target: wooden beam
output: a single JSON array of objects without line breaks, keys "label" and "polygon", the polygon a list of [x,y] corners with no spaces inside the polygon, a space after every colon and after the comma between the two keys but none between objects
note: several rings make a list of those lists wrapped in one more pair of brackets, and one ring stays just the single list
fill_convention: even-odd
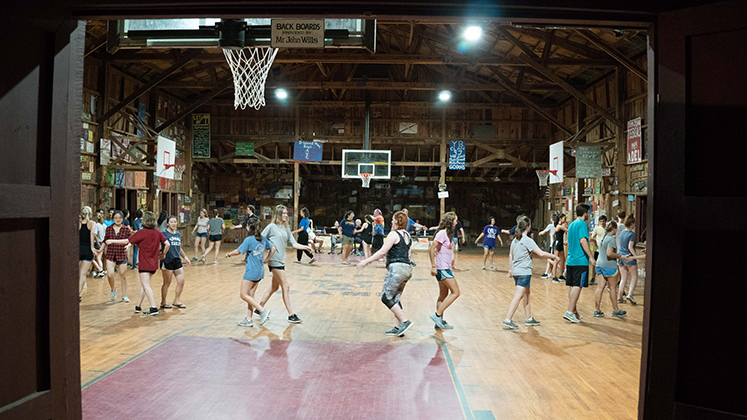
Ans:
[{"label": "wooden beam", "polygon": [[[585,45],[574,42],[566,38],[555,36],[553,42],[555,45],[568,51],[573,53],[578,54],[595,59],[600,59],[604,57],[604,53],[596,50]],[[550,33],[542,30],[529,28],[521,28],[511,27],[512,30],[531,37],[548,41],[550,37]]]},{"label": "wooden beam", "polygon": [[183,118],[190,114],[197,108],[207,102],[227,89],[233,87],[233,80],[222,82],[213,90],[202,95],[191,104],[182,109],[181,113],[157,127],[155,131],[160,133],[166,128],[179,121]]},{"label": "wooden beam", "polygon": [[647,77],[647,72],[639,67],[639,66],[612,46],[606,43],[601,37],[589,30],[577,29],[576,32],[580,35],[588,40],[602,50],[608,54],[617,61],[624,66],[634,74],[642,79],[646,82],[648,82]]},{"label": "wooden beam", "polygon": [[122,109],[147,92],[171,75],[176,71],[201,54],[201,50],[195,49],[186,53],[175,63],[170,67],[159,74],[159,75],[152,79],[112,108],[105,112],[103,116],[97,120],[98,124],[102,124]]},{"label": "wooden beam", "polygon": [[616,118],[605,109],[598,105],[585,94],[581,92],[557,75],[550,69],[539,62],[539,57],[532,51],[516,38],[506,29],[502,29],[504,38],[513,43],[525,53],[519,57],[533,68],[552,81],[560,86],[569,93],[610,121],[618,127],[623,127],[624,123],[620,120]]}]

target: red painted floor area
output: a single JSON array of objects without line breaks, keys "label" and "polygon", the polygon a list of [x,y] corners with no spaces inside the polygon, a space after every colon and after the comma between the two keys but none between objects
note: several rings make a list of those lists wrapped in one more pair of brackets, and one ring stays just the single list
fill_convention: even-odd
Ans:
[{"label": "red painted floor area", "polygon": [[83,419],[131,419],[135,417],[161,419],[459,419],[464,417],[443,352],[437,344],[341,343],[258,339],[250,342],[224,338],[176,337],[105,376],[82,391]]}]

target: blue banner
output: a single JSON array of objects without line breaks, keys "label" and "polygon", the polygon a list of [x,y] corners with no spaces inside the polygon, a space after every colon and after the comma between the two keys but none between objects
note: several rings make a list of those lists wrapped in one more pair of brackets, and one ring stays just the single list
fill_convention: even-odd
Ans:
[{"label": "blue banner", "polygon": [[314,141],[310,142],[304,141],[296,141],[294,149],[294,160],[302,161],[319,162],[322,160],[322,143]]},{"label": "blue banner", "polygon": [[451,141],[450,144],[449,165],[448,168],[451,170],[464,170],[466,165],[466,146],[464,141]]}]

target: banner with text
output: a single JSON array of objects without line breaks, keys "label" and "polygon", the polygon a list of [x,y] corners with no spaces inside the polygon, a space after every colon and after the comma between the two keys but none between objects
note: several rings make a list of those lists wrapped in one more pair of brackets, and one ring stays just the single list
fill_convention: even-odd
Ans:
[{"label": "banner with text", "polygon": [[296,141],[294,149],[294,160],[302,161],[319,162],[322,160],[322,153],[323,147],[321,142],[311,141],[313,142],[301,141]]},{"label": "banner with text", "polygon": [[303,20],[291,19],[271,19],[271,46],[275,48],[324,48],[324,19]]},{"label": "banner with text", "polygon": [[628,121],[627,138],[627,163],[630,164],[638,163],[642,161],[642,141],[641,118],[636,118],[636,119]]},{"label": "banner with text", "polygon": [[464,141],[451,141],[450,144],[449,165],[448,168],[451,170],[464,170],[466,166],[466,145]]},{"label": "banner with text", "polygon": [[193,138],[192,149],[192,158],[211,158],[210,143],[210,113],[193,113],[192,134]]}]

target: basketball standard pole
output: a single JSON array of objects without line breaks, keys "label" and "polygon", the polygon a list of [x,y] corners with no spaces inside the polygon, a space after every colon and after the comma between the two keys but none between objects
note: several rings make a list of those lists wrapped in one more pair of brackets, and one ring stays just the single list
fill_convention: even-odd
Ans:
[{"label": "basketball standard pole", "polygon": [[364,136],[364,140],[363,149],[367,150],[371,150],[370,135],[370,107],[371,103],[370,96],[370,92],[366,90],[365,105],[365,119]]}]

